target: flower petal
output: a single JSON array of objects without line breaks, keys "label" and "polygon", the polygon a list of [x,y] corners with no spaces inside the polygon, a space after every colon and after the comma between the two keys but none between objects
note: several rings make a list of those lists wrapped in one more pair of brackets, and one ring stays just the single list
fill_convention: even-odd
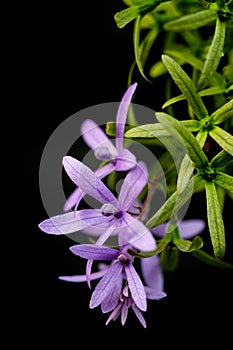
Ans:
[{"label": "flower petal", "polygon": [[[180,233],[181,238],[183,239],[187,239],[191,238],[200,233],[205,229],[206,225],[204,221],[200,219],[193,219],[189,220],[184,220],[179,223],[178,226]],[[166,233],[167,223],[168,222],[165,222],[156,227],[151,229],[151,231],[155,236],[160,237],[164,237]]]},{"label": "flower petal", "polygon": [[91,149],[95,151],[96,149],[100,147],[104,147],[108,149],[109,153],[113,155],[111,156],[115,156],[117,155],[117,151],[115,147],[110,140],[106,135],[102,129],[92,120],[91,119],[87,119],[82,123],[81,128],[81,133],[83,138],[85,142]]},{"label": "flower petal", "polygon": [[126,213],[125,219],[130,237],[128,243],[129,243],[136,248],[142,251],[151,251],[155,249],[156,249],[156,243],[155,239],[150,231],[143,223],[136,219],[132,217],[128,214]]},{"label": "flower petal", "polygon": [[138,308],[144,311],[146,311],[147,307],[147,304],[145,290],[141,280],[133,265],[129,263],[128,267],[126,264],[125,269],[125,271],[130,291],[133,299]]},{"label": "flower petal", "polygon": [[91,309],[96,307],[102,303],[104,299],[108,296],[109,293],[112,293],[112,291],[115,287],[122,272],[123,267],[124,266],[117,261],[114,261],[110,266],[107,272],[106,273],[97,285],[92,295],[90,302],[90,307]]},{"label": "flower petal", "polygon": [[116,204],[117,202],[116,198],[112,193],[91,169],[86,166],[81,162],[70,156],[65,156],[63,159],[63,164],[66,171],[69,176],[74,183],[84,192],[97,200],[102,203],[109,203]]},{"label": "flower petal", "polygon": [[154,289],[147,286],[144,286],[145,288],[146,295],[147,299],[155,300],[159,300],[167,296],[168,295],[164,292],[160,290]]},{"label": "flower petal", "polygon": [[101,309],[103,313],[106,313],[111,311],[116,308],[117,305],[119,300],[119,297],[122,287],[123,278],[122,273],[119,277],[118,281],[116,283],[115,288],[112,289],[112,290],[106,297],[101,304]]},{"label": "flower petal", "polygon": [[82,229],[87,225],[86,223],[82,221],[77,219],[77,218],[72,211],[71,213],[67,213],[65,214],[52,217],[43,221],[38,225],[41,230],[46,233],[59,235],[60,234],[65,234],[78,231]]},{"label": "flower petal", "polygon": [[135,155],[132,153],[127,149],[122,149],[120,153],[116,158],[115,161],[116,161],[116,165],[115,167],[117,171],[126,171],[132,169],[137,163]]},{"label": "flower petal", "polygon": [[132,170],[130,170],[126,176],[121,188],[118,200],[120,208],[124,210],[128,210],[132,204],[133,204],[144,187],[147,183],[148,179],[148,171],[146,166],[145,163],[140,161],[137,164]]},{"label": "flower petal", "polygon": [[150,287],[158,290],[163,291],[164,283],[164,279],[159,257],[158,255],[154,255],[154,256],[146,258],[142,258],[141,261],[141,269],[143,277],[144,280],[146,285]]},{"label": "flower petal", "polygon": [[63,211],[66,212],[73,208],[76,204],[76,206],[78,205],[85,194],[79,187],[77,187],[68,198],[65,203],[64,206]]},{"label": "flower petal", "polygon": [[136,316],[144,328],[146,328],[147,327],[146,322],[141,312],[136,305],[132,305],[132,308]]},{"label": "flower petal", "polygon": [[97,260],[116,260],[119,255],[119,251],[115,249],[103,246],[92,244],[79,244],[70,247],[70,250],[76,255],[86,259]]},{"label": "flower petal", "polygon": [[[87,280],[87,278],[86,273],[85,275],[81,275],[65,276],[59,276],[59,279],[64,281],[73,282],[86,282]],[[90,280],[95,280],[100,278],[106,273],[107,269],[105,270],[103,270],[95,272],[90,275]]]},{"label": "flower petal", "polygon": [[202,232],[205,228],[206,226],[205,221],[198,219],[193,219],[191,220],[185,220],[181,222],[180,223],[178,226],[180,231],[180,235],[182,239],[187,239],[191,238],[196,235],[197,235]]},{"label": "flower petal", "polygon": [[124,130],[128,111],[129,106],[134,92],[137,86],[137,83],[135,83],[128,87],[128,88],[123,96],[118,109],[116,119],[116,141],[115,139],[117,151],[118,150],[119,152],[123,147]]},{"label": "flower petal", "polygon": [[99,225],[100,228],[102,223],[105,224],[111,218],[103,216],[101,212],[97,210],[91,209],[85,209],[79,211],[74,214],[74,212],[71,212],[56,216],[50,218],[45,220],[38,225],[41,230],[49,234],[56,234],[54,235],[66,234],[79,231],[89,226]]}]

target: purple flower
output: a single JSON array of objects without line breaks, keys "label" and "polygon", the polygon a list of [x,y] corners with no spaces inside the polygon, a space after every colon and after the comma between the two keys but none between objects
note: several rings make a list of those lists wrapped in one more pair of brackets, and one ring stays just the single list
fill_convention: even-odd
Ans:
[{"label": "purple flower", "polygon": [[147,307],[147,299],[154,299],[159,300],[167,295],[163,291],[163,276],[158,256],[141,259],[142,274],[146,285],[143,284],[133,265],[134,258],[127,251],[130,246],[125,246],[119,250],[101,246],[89,244],[77,245],[70,248],[72,252],[76,255],[89,260],[112,260],[111,264],[103,267],[103,263],[100,271],[93,273],[89,276],[61,276],[59,279],[74,282],[81,282],[90,279],[102,278],[98,283],[91,297],[90,304],[90,309],[101,305],[102,312],[105,313],[112,311],[107,320],[106,325],[112,320],[116,320],[121,314],[121,322],[124,326],[128,315],[129,308],[131,308],[143,326],[146,328],[146,322],[141,311],[146,311]]},{"label": "purple flower", "polygon": [[96,243],[101,245],[113,234],[118,235],[119,245],[129,243],[137,249],[144,251],[154,250],[156,247],[156,242],[150,230],[141,222],[128,212],[142,190],[147,183],[148,179],[148,172],[145,163],[139,162],[126,176],[117,199],[113,194],[91,169],[72,157],[66,156],[63,160],[63,164],[67,173],[72,180],[81,190],[101,203],[102,207],[99,209],[85,209],[56,216],[50,218],[45,220],[39,224],[39,228],[43,231],[49,234],[67,234],[85,229],[95,226],[101,233]]},{"label": "purple flower", "polygon": [[[202,232],[205,228],[206,225],[204,221],[200,219],[192,219],[188,220],[184,220],[177,224],[178,227],[181,239],[189,239],[197,235]],[[163,238],[166,234],[167,222],[165,222],[156,227],[151,229],[151,231],[156,237],[160,237]]]},{"label": "purple flower", "polygon": [[[117,112],[116,121],[116,132],[115,147],[113,144],[100,127],[92,120],[88,119],[84,121],[81,127],[81,131],[83,138],[88,146],[93,150],[96,158],[103,161],[104,160],[109,162],[106,165],[100,168],[96,172],[97,176],[102,179],[113,171],[127,171],[133,168],[136,164],[136,158],[128,149],[123,148],[124,131],[128,109],[134,92],[137,86],[137,83],[133,83],[126,91],[121,101]],[[78,186],[68,198],[64,206],[64,211],[68,211],[75,206],[76,207],[85,194]]]}]

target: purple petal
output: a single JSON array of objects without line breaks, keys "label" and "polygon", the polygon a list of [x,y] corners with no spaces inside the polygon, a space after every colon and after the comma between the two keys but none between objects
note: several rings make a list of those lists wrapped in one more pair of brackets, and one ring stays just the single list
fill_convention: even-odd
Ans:
[{"label": "purple petal", "polygon": [[111,162],[99,168],[95,171],[96,176],[101,179],[108,175],[115,170],[115,165]]},{"label": "purple petal", "polygon": [[70,250],[76,255],[86,259],[97,260],[116,260],[119,255],[119,251],[115,249],[103,246],[96,245],[94,244],[78,244],[80,245],[75,245],[70,247]]},{"label": "purple petal", "polygon": [[[80,219],[78,211],[76,216],[73,212],[69,212],[71,213],[68,213],[56,216],[50,218],[45,220],[38,225],[41,230],[49,234],[54,234],[58,235],[62,234],[66,234],[74,232],[81,230],[87,226],[88,226],[88,223]],[[105,222],[106,221],[104,217],[100,212],[96,211],[95,212],[95,219],[96,219],[98,223],[100,223],[100,219],[103,218]],[[94,224],[94,221],[91,223]]]},{"label": "purple petal", "polygon": [[112,289],[112,293],[111,291],[106,297],[101,304],[101,309],[103,313],[106,313],[112,311],[117,306],[119,299],[120,291],[121,293],[123,279],[122,274],[119,277],[118,281],[116,283],[115,288]]},{"label": "purple petal", "polygon": [[[85,275],[81,275],[65,276],[59,276],[59,279],[64,281],[73,282],[86,282],[87,280],[87,278],[86,273]],[[95,280],[101,278],[106,272],[106,270],[101,270],[103,271],[98,271],[91,274],[90,276],[90,280]]]},{"label": "purple petal", "polygon": [[202,232],[205,228],[206,226],[205,221],[198,219],[193,219],[191,220],[185,220],[181,222],[180,223],[178,226],[180,231],[180,235],[182,239],[187,239],[191,238],[196,235],[197,235]]},{"label": "purple petal", "polygon": [[123,303],[123,306],[121,312],[121,324],[124,326],[128,316],[128,305],[125,304],[127,303]]},{"label": "purple petal", "polygon": [[148,179],[148,171],[146,166],[144,162],[138,162],[136,166],[131,170],[128,173],[122,185],[118,199],[120,208],[124,210],[128,210],[129,209],[131,205],[133,205],[138,196],[141,192],[144,187],[147,183]]},{"label": "purple petal", "polygon": [[102,129],[92,120],[91,119],[87,119],[82,123],[81,128],[81,133],[84,140],[87,145],[93,150],[95,150],[100,147],[105,147],[113,157],[117,155],[117,151],[115,147],[110,140],[106,135]]},{"label": "purple petal", "polygon": [[147,304],[145,290],[141,280],[138,274],[132,264],[127,265],[129,266],[125,266],[125,271],[128,282],[129,288],[133,299],[138,308],[144,311],[146,311],[147,307]]},{"label": "purple petal", "polygon": [[[178,226],[180,233],[181,238],[183,239],[187,239],[191,238],[200,233],[205,229],[206,225],[204,221],[199,219],[194,219],[190,220],[184,220],[179,223]],[[151,231],[155,236],[160,237],[164,237],[166,233],[167,223],[163,223],[158,226],[152,229],[151,230]]]},{"label": "purple petal", "polygon": [[[65,203],[63,210],[65,212],[69,211],[71,209],[75,206],[76,209],[82,198],[83,198],[85,194],[78,186],[68,198]],[[103,178],[115,170],[115,166],[113,163],[109,163],[104,166],[100,168],[98,168],[95,172],[96,176],[97,176],[101,179]]]},{"label": "purple petal", "polygon": [[73,208],[75,205],[77,206],[85,194],[79,187],[77,187],[70,196],[69,196],[64,205],[63,211],[66,212]]},{"label": "purple petal", "polygon": [[116,198],[112,193],[105,185],[97,176],[92,170],[79,161],[72,157],[68,156],[63,158],[63,164],[66,171],[69,176],[74,183],[84,192],[97,200],[102,203],[109,203],[116,204],[117,202]]},{"label": "purple petal", "polygon": [[132,169],[137,163],[135,155],[130,152],[130,151],[126,149],[122,149],[120,153],[116,158],[115,160],[116,162],[116,166],[115,166],[117,171],[126,171]]},{"label": "purple petal", "polygon": [[124,130],[128,111],[129,106],[134,92],[137,86],[137,83],[134,83],[127,89],[121,101],[117,112],[116,121],[116,147],[119,152],[123,147]]},{"label": "purple petal", "polygon": [[108,296],[109,293],[112,293],[112,291],[115,287],[122,272],[123,267],[124,266],[117,261],[114,261],[111,265],[106,273],[97,285],[92,295],[90,302],[90,307],[91,309],[96,307],[102,303],[104,299]]},{"label": "purple petal", "polygon": [[163,291],[164,283],[164,279],[162,270],[160,262],[160,258],[156,255],[154,255],[154,256],[146,258],[142,258],[141,261],[141,267],[143,278],[145,282],[146,285],[152,288],[156,289],[160,291]]},{"label": "purple petal", "polygon": [[156,249],[156,243],[155,239],[150,231],[143,223],[127,214],[126,214],[125,218],[128,230],[130,237],[128,244],[129,243],[136,248],[142,251],[151,251],[155,249]]},{"label": "purple petal", "polygon": [[168,295],[164,292],[160,290],[154,289],[147,286],[144,286],[145,288],[146,295],[147,299],[155,300],[159,300],[167,296]]},{"label": "purple petal", "polygon": [[144,328],[146,328],[147,327],[146,322],[141,312],[138,308],[137,306],[133,305],[132,304],[132,308],[136,316]]}]

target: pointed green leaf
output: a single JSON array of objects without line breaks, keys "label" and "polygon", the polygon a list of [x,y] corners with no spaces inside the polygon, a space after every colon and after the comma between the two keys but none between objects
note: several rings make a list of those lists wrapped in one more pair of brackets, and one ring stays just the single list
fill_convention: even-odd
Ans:
[{"label": "pointed green leaf", "polygon": [[152,228],[166,221],[172,216],[177,213],[180,208],[191,198],[192,194],[196,192],[200,187],[203,183],[203,180],[197,173],[193,178],[188,184],[184,191],[180,194],[176,192],[173,193],[156,213],[147,221],[146,226],[150,228]]},{"label": "pointed green leaf", "polygon": [[114,15],[114,19],[116,23],[116,24],[120,29],[124,27],[133,20],[140,14],[140,6],[132,6],[130,7],[125,9],[119,12],[118,12]]},{"label": "pointed green leaf", "polygon": [[162,125],[170,131],[171,135],[173,135],[179,142],[181,138],[181,137],[186,147],[190,157],[194,163],[198,168],[202,167],[209,162],[205,154],[201,148],[198,142],[192,133],[179,121],[172,117],[166,114],[162,115],[160,113],[157,117],[157,118]]},{"label": "pointed green leaf", "polygon": [[136,20],[135,21],[133,34],[134,50],[135,57],[136,63],[138,67],[139,71],[143,77],[145,79],[149,82],[150,82],[148,78],[146,77],[144,73],[144,69],[143,64],[141,58],[141,53],[139,41],[140,41],[140,28],[141,30],[140,24],[141,20],[141,16],[138,16]]},{"label": "pointed green leaf", "polygon": [[233,177],[227,174],[221,172],[217,172],[217,174],[214,180],[214,181],[217,185],[230,192],[233,193]]},{"label": "pointed green leaf", "polygon": [[201,73],[197,86],[198,86],[198,90],[201,90],[207,85],[213,74],[216,70],[220,61],[221,57],[223,53],[223,48],[225,40],[226,24],[226,22],[224,22],[220,21],[218,17],[216,21],[216,26],[214,36],[208,53],[204,64],[204,67]]},{"label": "pointed green leaf", "polygon": [[215,124],[219,124],[223,122],[225,120],[230,117],[233,117],[233,99],[232,99],[229,101],[214,112],[211,116],[212,119]]},{"label": "pointed green leaf", "polygon": [[193,251],[191,254],[198,259],[203,262],[209,265],[216,267],[228,269],[233,269],[233,265],[231,264],[218,259],[217,259],[204,251],[200,249],[200,250]]},{"label": "pointed green leaf", "polygon": [[186,73],[177,62],[170,57],[166,55],[162,55],[162,59],[167,69],[175,82],[181,91],[188,101],[193,110],[193,111],[199,119],[203,118],[208,115],[208,113],[205,106],[202,101],[200,96],[196,93],[196,88],[193,82],[188,76]]},{"label": "pointed green leaf", "polygon": [[226,166],[229,163],[233,161],[233,157],[229,153],[224,150],[222,150],[212,159],[210,163],[212,167],[218,168],[222,168]]},{"label": "pointed green leaf", "polygon": [[199,236],[195,236],[193,240],[194,241],[185,240],[181,239],[177,239],[173,241],[177,248],[183,252],[191,252],[200,249],[203,245],[203,241],[201,237]]},{"label": "pointed green leaf", "polygon": [[215,185],[213,181],[211,182],[206,182],[205,185],[207,205],[207,216],[210,235],[211,240],[215,257],[219,259],[223,258],[225,251],[225,229],[218,197]]},{"label": "pointed green leaf", "polygon": [[206,141],[208,135],[208,131],[206,130],[202,131],[204,130],[200,130],[196,136],[196,138],[201,148],[203,148]]},{"label": "pointed green leaf", "polygon": [[154,124],[147,124],[132,128],[125,133],[125,137],[128,138],[157,138],[163,136],[170,136],[170,134],[161,124],[157,123],[152,123]]},{"label": "pointed green leaf", "polygon": [[173,20],[169,22],[164,25],[164,29],[170,31],[177,31],[179,32],[185,30],[194,30],[207,24],[213,21],[217,18],[217,11],[212,9],[206,9],[208,10],[203,10],[196,13],[185,15],[175,20]]},{"label": "pointed green leaf", "polygon": [[140,43],[141,22],[142,18],[139,15],[135,21],[133,33],[134,51],[136,63],[140,73],[148,82],[152,82],[145,76],[144,71],[144,66],[146,62],[147,57],[151,47],[159,32],[159,30],[155,27],[153,30],[149,31],[148,35],[145,37],[141,44]]},{"label": "pointed green leaf", "polygon": [[116,23],[119,28],[123,28],[124,27],[133,20],[139,15],[143,13],[147,12],[154,8],[155,6],[161,2],[161,0],[148,0],[138,5],[131,6],[119,12],[118,12],[114,15],[114,19]]},{"label": "pointed green leaf", "polygon": [[231,154],[233,157],[233,136],[226,131],[222,129],[219,127],[215,126],[209,133],[212,138],[227,152]]},{"label": "pointed green leaf", "polygon": [[180,193],[185,189],[188,183],[189,182],[194,169],[193,164],[189,156],[187,154],[183,157],[185,158],[182,160],[178,175],[177,182],[177,192]]},{"label": "pointed green leaf", "polygon": [[164,52],[165,55],[171,56],[174,58],[189,64],[194,68],[195,68],[201,72],[204,66],[204,65],[202,61],[190,53],[188,53],[181,49],[179,50],[166,49]]}]

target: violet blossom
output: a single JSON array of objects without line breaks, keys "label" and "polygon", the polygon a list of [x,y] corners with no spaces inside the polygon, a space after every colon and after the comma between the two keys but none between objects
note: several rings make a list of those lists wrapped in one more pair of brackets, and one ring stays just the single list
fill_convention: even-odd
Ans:
[{"label": "violet blossom", "polygon": [[[191,219],[187,220],[183,220],[177,224],[177,225],[181,239],[189,239],[197,235],[202,232],[205,228],[206,225],[204,220],[199,219]],[[166,235],[166,231],[168,223],[166,222],[165,222],[161,224],[154,228],[150,229],[153,234],[157,237],[162,238]]]},{"label": "violet blossom", "polygon": [[[116,121],[116,131],[115,146],[112,142],[98,125],[92,119],[86,119],[81,126],[81,133],[85,142],[94,152],[96,158],[103,161],[103,160],[107,161],[107,164],[96,170],[96,175],[101,179],[108,175],[113,171],[127,171],[133,168],[136,164],[136,157],[127,149],[123,147],[124,135],[124,131],[129,105],[138,83],[133,83],[126,91],[121,101],[117,112]],[[64,211],[68,211],[74,207],[76,208],[85,194],[78,186],[65,202]]]},{"label": "violet blossom", "polygon": [[123,241],[129,243],[137,249],[144,251],[150,251],[156,249],[156,242],[150,230],[139,220],[129,213],[129,210],[148,181],[148,172],[145,163],[140,161],[126,176],[121,187],[118,200],[114,195],[90,168],[74,158],[69,156],[63,157],[63,164],[67,173],[74,183],[84,192],[102,204],[101,209],[84,209],[74,212],[70,212],[55,216],[45,220],[39,224],[39,228],[46,233],[58,235],[63,234],[67,234],[85,229],[95,226],[100,231],[100,235],[96,243],[101,245],[112,235],[118,235],[119,242]]},{"label": "violet blossom", "polygon": [[132,309],[144,328],[146,328],[146,322],[141,311],[147,311],[147,299],[159,300],[167,295],[163,290],[163,276],[158,255],[148,258],[141,258],[142,275],[146,285],[143,284],[133,265],[134,257],[128,253],[128,248],[133,249],[130,245],[126,245],[119,250],[108,247],[105,247],[92,244],[83,244],[81,245],[76,245],[70,248],[72,252],[76,255],[89,260],[111,260],[111,265],[101,265],[100,271],[90,274],[90,276],[83,275],[79,276],[63,276],[59,277],[61,280],[73,282],[82,282],[89,279],[94,279],[101,278],[92,294],[90,302],[90,308],[94,308],[100,305],[103,313],[112,312],[106,321],[106,325],[112,320],[116,320],[121,314],[121,322],[123,326],[127,319],[129,309]]}]

